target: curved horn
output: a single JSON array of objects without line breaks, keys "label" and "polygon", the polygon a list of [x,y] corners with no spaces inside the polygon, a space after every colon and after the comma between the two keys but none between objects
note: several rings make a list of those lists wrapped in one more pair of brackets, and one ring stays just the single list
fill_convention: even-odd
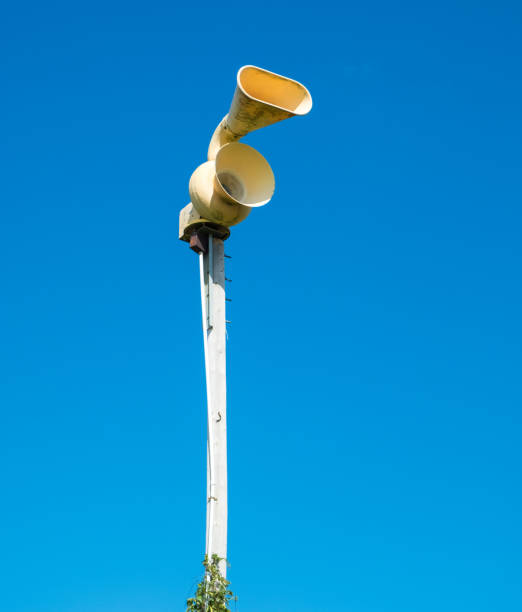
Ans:
[{"label": "curved horn", "polygon": [[312,106],[311,96],[306,87],[296,81],[257,67],[248,65],[241,68],[238,72],[236,89],[229,112],[218,126],[213,135],[209,146],[208,155],[209,160],[214,160],[220,148],[227,144],[238,140],[243,136],[252,131],[272,124],[290,117],[307,114]]}]

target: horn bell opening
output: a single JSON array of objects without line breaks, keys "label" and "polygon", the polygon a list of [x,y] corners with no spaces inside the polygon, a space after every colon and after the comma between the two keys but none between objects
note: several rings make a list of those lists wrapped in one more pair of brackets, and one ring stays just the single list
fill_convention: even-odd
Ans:
[{"label": "horn bell opening", "polygon": [[218,152],[215,160],[216,180],[216,188],[222,191],[223,195],[238,204],[252,208],[262,206],[269,202],[275,190],[275,180],[273,172],[267,160],[257,151],[246,144],[235,142],[223,146]]},{"label": "horn bell opening", "polygon": [[306,87],[294,80],[254,66],[248,65],[241,68],[238,73],[238,85],[247,96],[262,102],[279,108],[294,115],[305,115],[312,109],[312,98]]},{"label": "horn bell opening", "polygon": [[251,212],[251,208],[247,206],[242,205],[230,197],[221,187],[216,177],[215,161],[209,161],[199,166],[192,175],[189,182],[189,192],[192,204],[200,216],[211,222],[228,227],[238,224],[246,218]]}]

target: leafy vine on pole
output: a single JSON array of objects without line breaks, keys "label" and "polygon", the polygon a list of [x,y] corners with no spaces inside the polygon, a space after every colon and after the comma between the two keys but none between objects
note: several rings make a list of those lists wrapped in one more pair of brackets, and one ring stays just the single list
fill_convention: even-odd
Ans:
[{"label": "leafy vine on pole", "polygon": [[219,570],[219,563],[223,560],[217,554],[213,554],[210,562],[206,555],[203,563],[205,570],[205,574],[197,587],[195,596],[187,600],[187,605],[186,612],[230,612],[229,604],[233,601],[237,601],[237,598],[229,588],[230,582],[225,579],[221,574]]}]

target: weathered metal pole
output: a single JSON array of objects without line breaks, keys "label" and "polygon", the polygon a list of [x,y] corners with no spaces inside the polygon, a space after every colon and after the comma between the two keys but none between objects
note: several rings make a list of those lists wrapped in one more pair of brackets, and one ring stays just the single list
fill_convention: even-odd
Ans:
[{"label": "weathered metal pole", "polygon": [[226,411],[226,346],[224,241],[209,234],[207,251],[199,253],[203,326],[208,414],[207,469],[207,508],[206,553],[210,560],[214,553],[223,559],[219,567],[222,576],[226,576],[227,540],[227,444]]}]

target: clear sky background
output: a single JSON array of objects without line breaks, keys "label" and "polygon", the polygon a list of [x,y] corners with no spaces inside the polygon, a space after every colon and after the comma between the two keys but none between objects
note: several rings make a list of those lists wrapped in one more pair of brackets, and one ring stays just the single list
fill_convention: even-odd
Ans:
[{"label": "clear sky background", "polygon": [[0,209],[0,489],[0,609],[13,612],[181,612],[200,575],[205,525],[206,414],[197,258],[177,237],[178,211],[187,203],[189,174],[204,160],[211,132],[228,109],[240,65],[255,64],[302,81],[313,94],[311,115],[286,121],[244,139],[268,157],[278,182],[273,200],[236,229],[226,246],[230,278],[229,345],[230,579],[240,598],[236,610],[248,612],[505,612],[522,610],[521,360],[522,12],[518,2],[239,3],[151,2],[17,2],[3,8],[0,23]]}]

